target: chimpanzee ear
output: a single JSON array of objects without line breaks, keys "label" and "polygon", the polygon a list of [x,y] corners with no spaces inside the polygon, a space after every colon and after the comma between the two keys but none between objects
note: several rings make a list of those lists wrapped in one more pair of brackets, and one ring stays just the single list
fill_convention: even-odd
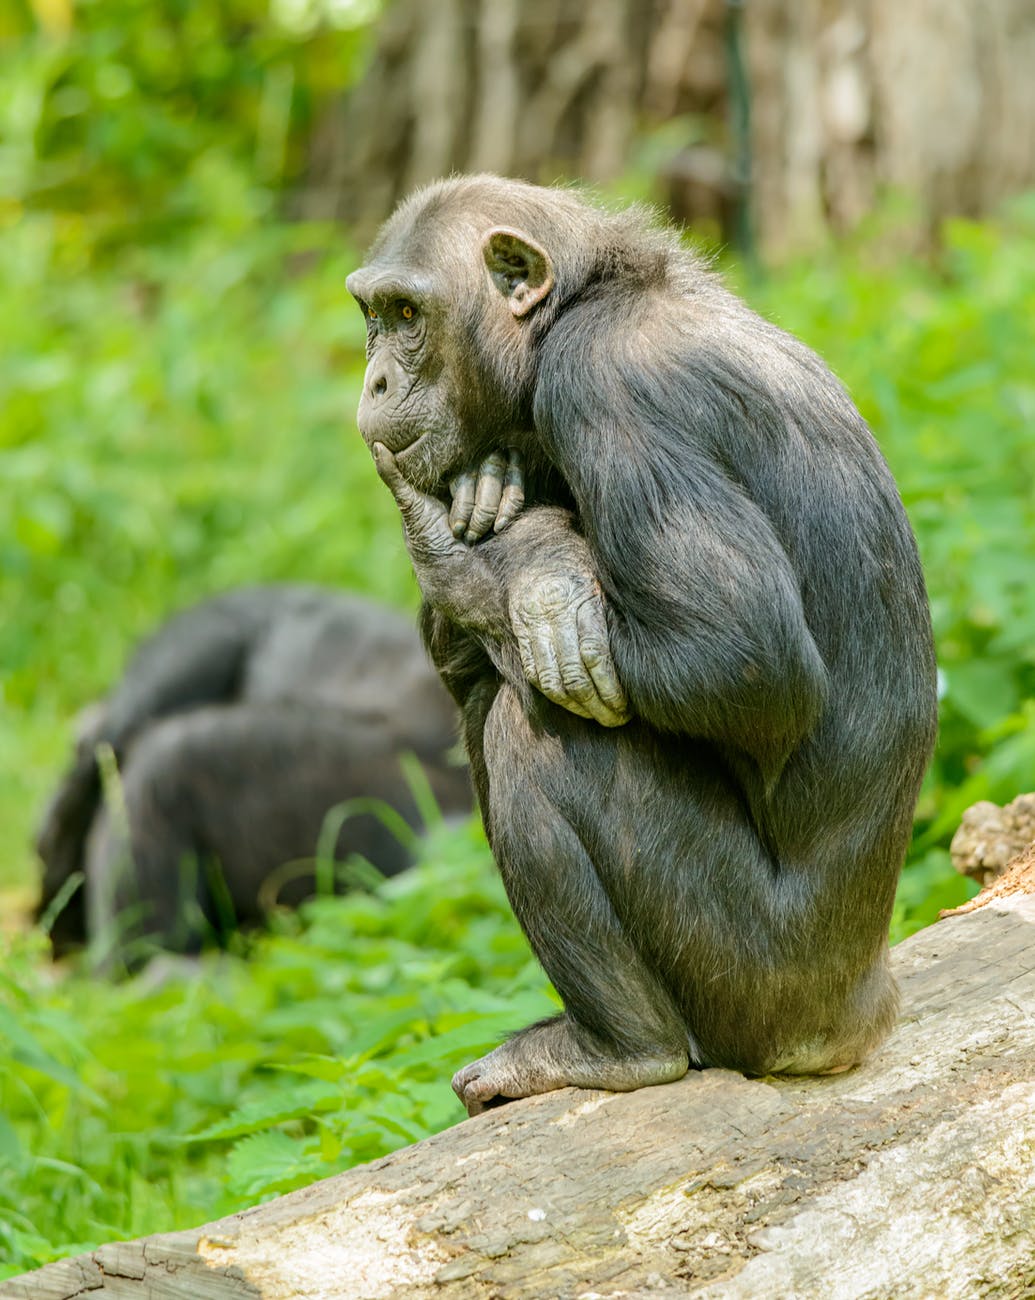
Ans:
[{"label": "chimpanzee ear", "polygon": [[483,257],[493,281],[507,300],[513,315],[520,319],[549,294],[555,283],[552,262],[546,250],[518,230],[500,227],[489,230],[482,242]]}]

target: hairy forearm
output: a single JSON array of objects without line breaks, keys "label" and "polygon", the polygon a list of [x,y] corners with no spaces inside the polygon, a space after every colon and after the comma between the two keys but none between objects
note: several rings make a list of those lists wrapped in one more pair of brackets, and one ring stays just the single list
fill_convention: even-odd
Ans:
[{"label": "hairy forearm", "polygon": [[379,474],[392,491],[402,515],[407,545],[426,604],[436,613],[480,643],[499,671],[524,689],[527,683],[573,714],[609,727],[623,724],[629,717],[624,693],[610,655],[603,595],[588,545],[573,528],[570,513],[560,509],[541,507],[527,511],[494,536],[472,546],[457,539],[444,502],[415,488],[401,473],[393,455],[380,443],[372,445]]},{"label": "hairy forearm", "polygon": [[435,611],[484,641],[516,647],[511,609],[532,580],[539,585],[553,583],[560,601],[570,584],[571,576],[589,570],[592,561],[586,541],[573,529],[571,512],[549,506],[529,509],[505,530],[474,546],[460,544],[441,555],[426,554],[411,546],[411,556],[424,599]]},{"label": "hairy forearm", "polygon": [[561,509],[542,507],[527,511],[504,531],[461,554],[452,549],[441,562],[418,569],[426,600],[439,618],[444,618],[479,643],[502,676],[524,690],[529,685],[570,712],[612,728],[629,720],[625,696],[611,658],[603,600],[588,544],[574,528],[570,513]]}]

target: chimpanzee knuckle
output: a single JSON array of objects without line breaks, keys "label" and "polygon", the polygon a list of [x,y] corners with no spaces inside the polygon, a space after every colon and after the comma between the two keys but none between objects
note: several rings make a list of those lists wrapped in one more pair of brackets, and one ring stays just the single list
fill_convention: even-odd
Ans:
[{"label": "chimpanzee knuckle", "polygon": [[525,605],[534,616],[542,620],[553,621],[566,615],[572,604],[572,584],[566,576],[545,575],[538,578],[523,594]]},{"label": "chimpanzee knuckle", "polygon": [[487,533],[494,523],[496,518],[496,509],[494,504],[490,506],[476,506],[471,516],[466,532],[467,540],[478,540]]},{"label": "chimpanzee knuckle", "polygon": [[566,697],[566,694],[559,671],[554,664],[540,661],[537,664],[537,673],[539,680],[539,686],[542,692],[555,702],[562,703]]},{"label": "chimpanzee knuckle", "polygon": [[479,479],[488,479],[496,481],[501,487],[508,467],[508,463],[504,453],[498,451],[490,454],[482,463],[478,471]]},{"label": "chimpanzee knuckle", "polygon": [[562,671],[562,679],[565,693],[568,698],[586,707],[590,707],[598,695],[591,679],[586,675],[578,676],[574,671],[570,672]]},{"label": "chimpanzee knuckle", "polygon": [[541,693],[553,703],[578,716],[589,719],[592,715],[587,703],[573,695],[558,678],[554,678],[548,685],[539,686]]},{"label": "chimpanzee knuckle", "polygon": [[542,693],[553,703],[565,709],[565,711],[587,719],[593,717],[587,705],[576,699],[565,690],[561,688],[551,691],[542,690]]},{"label": "chimpanzee knuckle", "polygon": [[484,476],[478,480],[476,495],[476,508],[491,509],[494,515],[502,498],[503,486],[501,478],[494,476]]},{"label": "chimpanzee knuckle", "polygon": [[589,666],[597,666],[610,658],[610,647],[606,619],[601,601],[594,597],[581,603],[576,613],[579,640],[583,661]]},{"label": "chimpanzee knuckle", "polygon": [[538,672],[530,638],[518,636],[518,650],[523,672],[527,680],[534,686],[539,687]]},{"label": "chimpanzee knuckle", "polygon": [[580,638],[581,653],[583,662],[588,668],[599,667],[609,658],[607,643],[592,636],[591,638]]},{"label": "chimpanzee knuckle", "polygon": [[494,526],[495,532],[500,533],[513,522],[523,510],[524,504],[524,494],[520,489],[507,486],[504,490]]},{"label": "chimpanzee knuckle", "polygon": [[451,505],[449,519],[450,525],[454,532],[457,528],[462,532],[469,522],[475,503],[475,477],[473,473],[463,475],[453,480],[451,487],[453,499]]}]

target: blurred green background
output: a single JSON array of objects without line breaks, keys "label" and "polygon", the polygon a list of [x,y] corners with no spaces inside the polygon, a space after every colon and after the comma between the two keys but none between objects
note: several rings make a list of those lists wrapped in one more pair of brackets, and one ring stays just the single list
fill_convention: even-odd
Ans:
[{"label": "blurred green background", "polygon": [[[352,421],[363,369],[363,323],[343,288],[362,234],[349,224],[311,219],[306,189],[322,112],[369,69],[385,19],[377,3],[252,3],[42,0],[0,9],[0,886],[8,923],[35,886],[31,827],[68,751],[75,712],[110,686],[133,642],[174,608],[234,583],[291,578],[353,587],[412,608],[417,599],[393,504],[378,483]],[[0,1277],[105,1239],[192,1224],[391,1149],[460,1118],[446,1083],[450,1071],[553,1002],[507,908],[478,830],[435,834],[417,872],[348,899],[326,899],[202,965],[202,977],[106,986],[81,969],[53,971],[40,936],[12,925],[0,948]],[[971,892],[950,866],[946,847],[964,807],[980,797],[1006,801],[1035,782],[1035,200],[1022,194],[981,220],[948,218],[917,253],[917,203],[890,195],[853,228],[775,266],[731,253],[715,220],[699,225],[753,305],[819,350],[851,389],[892,465],[920,543],[931,595],[943,688],[940,745],[922,797],[893,927],[897,940]],[[665,198],[659,161],[671,136],[645,123],[606,193]]]}]

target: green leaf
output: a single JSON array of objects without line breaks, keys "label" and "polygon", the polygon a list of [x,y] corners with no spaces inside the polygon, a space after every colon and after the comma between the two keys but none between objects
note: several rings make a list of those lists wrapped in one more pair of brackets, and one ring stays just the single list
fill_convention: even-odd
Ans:
[{"label": "green leaf", "polygon": [[329,1109],[342,1102],[340,1087],[318,1082],[280,1089],[273,1094],[235,1108],[226,1119],[217,1122],[198,1132],[185,1136],[181,1141],[194,1143],[220,1140],[256,1132],[290,1120],[306,1118],[316,1112]]}]

